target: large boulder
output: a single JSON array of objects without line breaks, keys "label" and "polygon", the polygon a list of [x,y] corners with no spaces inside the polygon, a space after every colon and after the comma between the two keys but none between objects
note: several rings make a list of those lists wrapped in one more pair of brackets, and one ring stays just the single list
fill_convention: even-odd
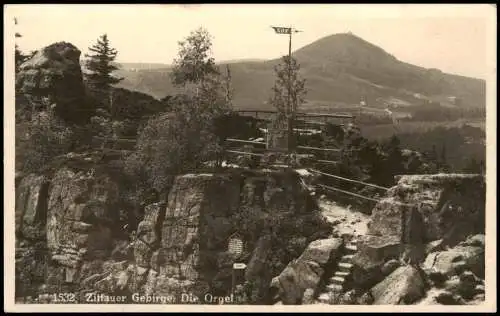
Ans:
[{"label": "large boulder", "polygon": [[430,242],[436,240],[443,239],[443,245],[452,246],[465,239],[468,235],[484,233],[485,225],[485,183],[484,176],[471,174],[437,174],[433,175],[410,175],[400,176],[397,185],[389,190],[386,198],[382,199],[373,209],[369,229],[369,234],[384,236],[385,235],[398,235],[402,237],[402,241],[413,244]]},{"label": "large boulder", "polygon": [[477,276],[484,278],[485,272],[485,253],[484,244],[481,244],[481,235],[475,235],[455,247],[442,251],[434,252],[429,254],[423,263],[423,267],[428,273],[433,272],[438,272],[449,276],[459,274],[465,270],[470,270]]},{"label": "large boulder", "polygon": [[381,282],[376,285],[371,289],[371,293],[373,296],[375,305],[407,305],[415,302],[422,298],[425,294],[425,282],[420,271],[416,268],[412,266],[402,266],[393,272]]},{"label": "large boulder", "polygon": [[305,290],[309,288],[317,290],[326,268],[335,262],[340,256],[340,249],[343,244],[342,239],[332,238],[330,239],[317,240],[309,244],[306,249],[300,257],[289,264],[273,281],[272,286],[277,287],[279,295],[283,304],[301,304]]},{"label": "large boulder", "polygon": [[85,91],[80,63],[80,59],[81,51],[70,43],[64,42],[58,42],[43,48],[38,51],[29,59],[21,65],[19,72],[16,76],[16,87],[29,99],[37,104],[42,105],[41,100],[46,99],[50,105],[55,104],[55,111],[60,114],[63,119],[77,119],[82,117],[81,109],[84,104]]},{"label": "large boulder", "polygon": [[353,256],[352,263],[353,263],[352,278],[353,286],[362,289],[366,289],[381,281],[386,274],[384,274],[389,268],[384,269],[384,267],[387,262],[399,259],[402,249],[402,247],[399,236],[390,235],[384,236],[365,235],[360,237],[358,240],[358,252]]}]

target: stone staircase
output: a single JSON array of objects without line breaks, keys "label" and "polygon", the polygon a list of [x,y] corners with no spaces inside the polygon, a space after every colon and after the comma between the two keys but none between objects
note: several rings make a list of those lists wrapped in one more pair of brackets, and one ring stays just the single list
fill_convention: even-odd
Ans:
[{"label": "stone staircase", "polygon": [[344,247],[344,252],[338,263],[333,275],[327,280],[326,285],[324,291],[320,293],[317,299],[317,304],[329,304],[331,299],[332,294],[341,295],[347,288],[349,280],[350,282],[351,271],[353,266],[352,261],[354,254],[357,250],[357,240],[354,236],[353,239],[349,240]]}]

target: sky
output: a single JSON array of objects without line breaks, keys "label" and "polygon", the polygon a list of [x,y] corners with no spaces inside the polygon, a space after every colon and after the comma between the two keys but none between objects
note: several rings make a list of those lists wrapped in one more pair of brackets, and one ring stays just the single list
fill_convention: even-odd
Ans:
[{"label": "sky", "polygon": [[213,55],[217,61],[240,59],[269,59],[278,57],[288,53],[288,36],[274,33],[270,26],[292,26],[302,31],[294,36],[291,49],[295,50],[330,34],[350,32],[382,48],[400,60],[428,68],[437,68],[447,72],[481,78],[487,77],[497,66],[487,62],[491,49],[496,46],[496,9],[490,5],[410,4],[389,5],[291,4],[213,4],[191,5],[97,5],[39,5],[24,4],[6,6],[6,24],[15,17],[19,23],[13,28],[24,36],[15,40],[23,51],[35,50],[58,41],[69,41],[85,53],[101,34],[107,33],[112,46],[118,50],[117,62],[171,63],[177,54],[178,42],[199,26],[206,28],[213,37]]}]

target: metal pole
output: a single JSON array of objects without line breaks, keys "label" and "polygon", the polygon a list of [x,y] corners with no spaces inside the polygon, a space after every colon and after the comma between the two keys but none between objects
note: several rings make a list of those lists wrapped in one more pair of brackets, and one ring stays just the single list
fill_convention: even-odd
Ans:
[{"label": "metal pole", "polygon": [[236,278],[234,265],[233,264],[232,271],[232,281],[231,292],[233,298],[235,293],[235,288]]}]

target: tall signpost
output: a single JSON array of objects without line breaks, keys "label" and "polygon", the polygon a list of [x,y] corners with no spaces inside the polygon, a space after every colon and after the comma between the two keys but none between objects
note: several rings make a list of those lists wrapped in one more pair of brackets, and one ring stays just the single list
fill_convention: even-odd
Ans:
[{"label": "tall signpost", "polygon": [[292,72],[291,65],[292,59],[291,53],[292,33],[302,32],[291,27],[281,27],[271,26],[277,34],[289,34],[289,43],[288,66],[288,81],[287,106],[285,109],[285,115],[287,119],[288,148],[287,148],[289,156],[292,152],[294,147],[293,134],[294,136],[294,129],[293,127],[295,118],[296,110],[292,104],[291,94],[292,92]]}]

